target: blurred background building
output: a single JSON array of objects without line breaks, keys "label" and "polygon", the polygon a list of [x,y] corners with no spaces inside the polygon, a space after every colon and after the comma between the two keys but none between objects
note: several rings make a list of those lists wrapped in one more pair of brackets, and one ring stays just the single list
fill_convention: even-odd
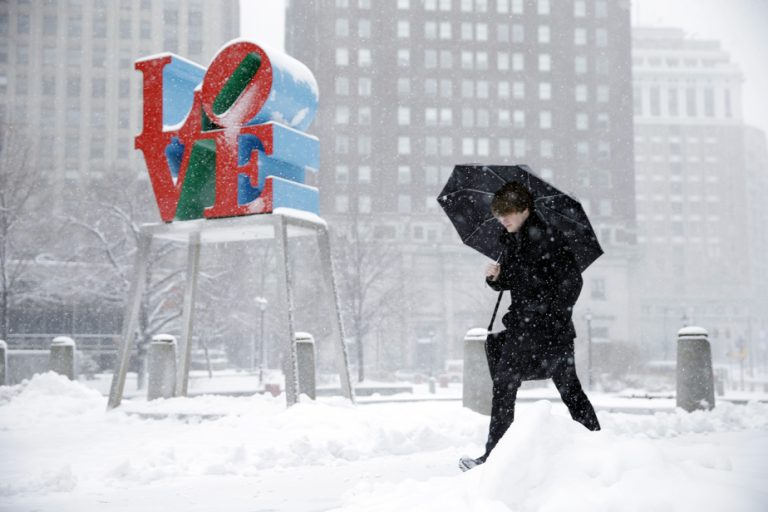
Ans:
[{"label": "blurred background building", "polygon": [[659,345],[654,352],[660,357],[675,359],[674,334],[681,325],[704,325],[710,330],[715,356],[722,361],[736,360],[751,350],[758,350],[757,334],[766,327],[764,298],[766,241],[765,184],[766,167],[765,136],[760,130],[743,125],[741,96],[743,74],[717,41],[688,38],[682,30],[673,28],[636,28],[633,32],[636,188],[637,192],[638,246],[642,254],[634,290],[639,301],[640,341],[648,346]]},{"label": "blurred background building", "polygon": [[[333,222],[347,222],[351,216],[376,238],[402,247],[403,294],[413,299],[397,330],[386,333],[387,344],[436,337],[446,357],[461,357],[463,335],[471,327],[486,327],[496,294],[483,285],[485,259],[463,246],[435,200],[456,163],[528,164],[544,178],[581,199],[608,254],[585,275],[585,287],[575,320],[586,337],[584,315],[589,308],[594,338],[629,342],[629,300],[626,291],[635,233],[632,106],[629,7],[627,2],[520,0],[401,0],[374,4],[368,0],[321,0],[288,3],[286,49],[315,71],[323,96],[314,130],[322,141],[320,183],[322,214]],[[416,349],[406,344],[398,349],[403,354],[416,354]]]}]

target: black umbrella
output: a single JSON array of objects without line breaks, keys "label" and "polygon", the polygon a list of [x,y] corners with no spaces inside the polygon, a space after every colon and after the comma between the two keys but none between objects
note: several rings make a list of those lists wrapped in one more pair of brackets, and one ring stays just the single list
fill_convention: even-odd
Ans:
[{"label": "black umbrella", "polygon": [[439,196],[438,201],[454,225],[464,243],[496,261],[500,258],[503,248],[499,238],[505,229],[493,216],[490,208],[494,193],[507,182],[516,181],[525,186],[533,195],[536,215],[564,234],[582,272],[603,253],[597,238],[581,205],[577,200],[536,176],[526,165],[508,166],[466,164],[456,166]]}]

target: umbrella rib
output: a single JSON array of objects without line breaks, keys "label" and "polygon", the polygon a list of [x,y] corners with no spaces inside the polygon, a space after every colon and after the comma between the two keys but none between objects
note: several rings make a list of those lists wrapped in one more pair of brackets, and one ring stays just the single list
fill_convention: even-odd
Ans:
[{"label": "umbrella rib", "polygon": [[492,217],[492,218],[487,219],[477,226],[477,227],[471,234],[466,237],[465,241],[471,239],[484,225],[485,224],[491,221],[495,221],[496,219]]},{"label": "umbrella rib", "polygon": [[442,196],[437,197],[440,198],[445,198],[454,194],[463,193],[467,192],[468,191],[473,192],[477,192],[486,195],[491,195],[491,197],[494,193],[477,189],[469,188],[462,188],[462,189],[451,192]]},{"label": "umbrella rib", "polygon": [[549,208],[545,206],[543,206],[540,208],[547,210],[552,213],[557,215],[569,221],[582,227],[587,227],[588,225],[581,222],[577,220],[571,218],[561,213],[556,210]]}]

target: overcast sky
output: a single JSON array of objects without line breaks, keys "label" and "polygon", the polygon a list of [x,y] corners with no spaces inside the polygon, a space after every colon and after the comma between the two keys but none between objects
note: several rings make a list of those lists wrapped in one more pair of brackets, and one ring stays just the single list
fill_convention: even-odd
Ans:
[{"label": "overcast sky", "polygon": [[[747,123],[760,127],[768,134],[768,51],[768,0],[633,0],[633,25],[667,26],[683,28],[691,37],[719,40],[734,62],[740,66],[744,75],[744,116]],[[243,36],[277,49],[284,49],[285,19],[285,0],[241,0],[241,32]]]}]

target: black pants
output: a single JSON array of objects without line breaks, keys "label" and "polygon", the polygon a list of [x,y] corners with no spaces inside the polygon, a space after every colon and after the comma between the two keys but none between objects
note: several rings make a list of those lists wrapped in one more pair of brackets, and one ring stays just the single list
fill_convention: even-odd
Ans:
[{"label": "black pants", "polygon": [[[509,359],[516,357],[505,350],[506,347],[487,347],[493,385],[492,407],[488,438],[485,453],[480,459],[484,462],[514,420],[514,411],[517,391],[523,381],[519,370],[519,364],[529,364],[531,361],[518,361],[518,365],[510,364]],[[575,369],[573,342],[552,348],[549,356],[551,377],[572,418],[593,432],[601,429],[593,407],[582,388]]]}]

